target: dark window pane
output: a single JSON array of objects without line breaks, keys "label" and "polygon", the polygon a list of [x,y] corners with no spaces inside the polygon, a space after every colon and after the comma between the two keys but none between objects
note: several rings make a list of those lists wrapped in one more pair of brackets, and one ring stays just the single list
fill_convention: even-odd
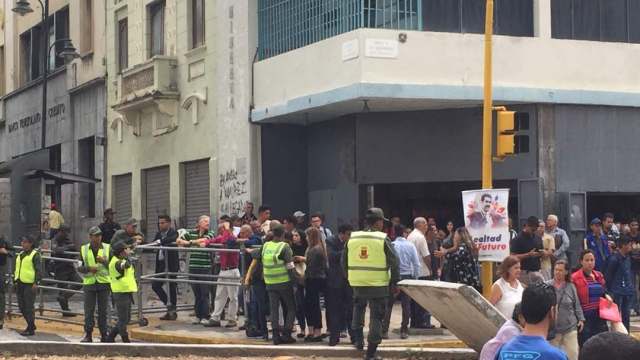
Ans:
[{"label": "dark window pane", "polygon": [[600,40],[600,0],[574,0],[574,38],[580,40]]},{"label": "dark window pane", "polygon": [[[69,39],[69,11],[68,7],[55,13],[55,40],[65,39]],[[56,68],[64,65],[64,59],[57,55],[61,52],[65,45],[65,41],[61,42],[58,42],[55,47],[56,48],[55,52],[56,56],[55,61],[55,66]]]},{"label": "dark window pane", "polygon": [[119,71],[125,70],[128,66],[128,19],[126,18],[118,21],[118,59]]},{"label": "dark window pane", "polygon": [[31,76],[29,80],[37,79],[40,75],[42,70],[44,69],[42,65],[41,50],[43,45],[42,42],[43,40],[41,36],[42,30],[39,26],[35,26],[37,27],[32,28],[31,33],[32,38],[30,43],[31,47]]},{"label": "dark window pane", "polygon": [[629,0],[629,13],[628,19],[630,19],[629,24],[629,41],[635,43],[640,43],[640,0]]},{"label": "dark window pane", "polygon": [[529,130],[529,113],[523,112],[516,112],[514,122],[515,122],[514,126],[516,131],[524,131]]},{"label": "dark window pane", "polygon": [[32,64],[31,51],[31,33],[32,32],[28,31],[20,35],[20,42],[21,46],[20,53],[20,62],[22,63],[21,74],[21,85],[31,80],[31,74],[32,70],[31,68]]},{"label": "dark window pane", "polygon": [[495,34],[515,36],[533,36],[533,0],[496,0],[494,11],[495,16],[494,23]]},{"label": "dark window pane", "polygon": [[552,0],[551,3],[552,37],[559,39],[573,39],[572,24],[573,20],[572,15],[572,0]]},{"label": "dark window pane", "polygon": [[461,32],[461,7],[461,0],[422,0],[423,8],[422,13],[424,30],[427,31],[454,32]]},{"label": "dark window pane", "polygon": [[[606,41],[627,42],[627,0],[605,0],[601,2],[602,10],[601,16],[602,26],[602,35],[601,40]],[[631,2],[639,2],[636,0],[631,0]]]},{"label": "dark window pane", "polygon": [[204,0],[192,0],[192,48],[196,48],[202,46],[204,43]]},{"label": "dark window pane", "polygon": [[514,137],[515,147],[515,152],[516,154],[521,153],[529,153],[530,150],[529,137],[528,135],[517,135]]},{"label": "dark window pane", "polygon": [[151,35],[150,42],[151,40],[150,49],[150,56],[160,55],[164,55],[164,1],[150,5],[149,11],[150,17],[150,28],[151,30],[150,35]]},{"label": "dark window pane", "polygon": [[485,21],[485,0],[462,0],[462,33],[484,33]]}]

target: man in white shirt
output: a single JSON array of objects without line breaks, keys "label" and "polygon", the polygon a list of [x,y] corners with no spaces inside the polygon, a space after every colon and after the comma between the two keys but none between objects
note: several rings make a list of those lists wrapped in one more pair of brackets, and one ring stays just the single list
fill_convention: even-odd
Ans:
[{"label": "man in white shirt", "polygon": [[[425,235],[428,229],[428,225],[427,220],[423,217],[419,217],[414,220],[414,230],[409,235],[407,239],[416,247],[421,264],[420,280],[427,280],[431,273],[431,256]],[[431,324],[431,314],[416,303],[412,301],[411,322],[411,328],[434,328]]]}]

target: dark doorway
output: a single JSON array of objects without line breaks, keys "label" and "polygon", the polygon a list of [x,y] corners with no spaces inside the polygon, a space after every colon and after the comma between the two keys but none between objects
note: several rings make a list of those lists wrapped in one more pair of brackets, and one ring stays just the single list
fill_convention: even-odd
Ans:
[{"label": "dark doorway", "polygon": [[614,214],[616,222],[628,222],[631,218],[640,216],[640,193],[601,193],[591,192],[587,194],[587,222],[596,217],[602,218],[604,213],[609,212]]},{"label": "dark doorway", "polygon": [[[379,184],[374,186],[374,193],[375,205],[382,208],[388,217],[396,216],[400,217],[402,223],[411,226],[414,218],[419,216],[432,217],[436,219],[439,228],[444,228],[448,220],[452,220],[456,226],[464,226],[461,192],[467,190],[481,189],[481,182],[467,181],[465,182],[404,183],[396,184]],[[517,181],[513,180],[494,181],[494,188],[510,188],[509,203],[509,217],[517,219],[518,200],[517,195]]]}]

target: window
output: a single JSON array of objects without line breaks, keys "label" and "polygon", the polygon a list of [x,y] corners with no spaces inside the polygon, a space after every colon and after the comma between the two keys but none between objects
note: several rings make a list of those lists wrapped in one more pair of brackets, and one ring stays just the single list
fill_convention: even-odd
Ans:
[{"label": "window", "polygon": [[515,135],[514,137],[514,141],[515,145],[514,150],[516,154],[527,153],[531,152],[530,151],[530,142],[529,135]]},{"label": "window", "polygon": [[158,1],[148,6],[150,36],[149,41],[149,57],[152,57],[156,55],[164,55],[164,15],[165,5],[164,1]]},{"label": "window", "polygon": [[191,0],[191,48],[197,48],[204,45],[205,23],[205,7],[204,0]]},{"label": "window", "polygon": [[81,35],[79,47],[80,54],[85,54],[93,50],[93,0],[82,0],[80,4],[80,21]]},{"label": "window", "polygon": [[[474,33],[484,33],[486,10],[486,0],[422,0],[423,11],[422,9],[423,28],[427,31]],[[495,0],[494,11],[494,32],[499,35],[522,36],[533,36],[533,0]]]},{"label": "window", "polygon": [[4,46],[0,46],[0,96],[6,95],[5,94],[6,79],[5,64],[5,50]]},{"label": "window", "polygon": [[20,56],[22,65],[21,72],[21,83],[24,84],[38,78],[42,73],[42,62],[41,51],[42,43],[40,26],[38,25],[20,35]]},{"label": "window", "polygon": [[117,45],[118,57],[118,70],[121,71],[128,68],[128,20],[129,19],[125,18],[118,21]]},{"label": "window", "polygon": [[630,19],[637,19],[640,15],[640,1],[636,0],[552,0],[552,37],[560,39],[568,39],[615,42],[640,42],[640,23],[636,21],[630,21]]},{"label": "window", "polygon": [[[49,18],[49,33],[48,42],[50,47],[56,41],[63,39],[70,39],[69,30],[69,10],[67,6],[66,8],[60,10]],[[66,44],[64,41],[60,41],[55,46],[55,54],[50,54],[49,63],[49,70],[55,69],[65,65],[65,59],[59,56],[58,56]]]}]

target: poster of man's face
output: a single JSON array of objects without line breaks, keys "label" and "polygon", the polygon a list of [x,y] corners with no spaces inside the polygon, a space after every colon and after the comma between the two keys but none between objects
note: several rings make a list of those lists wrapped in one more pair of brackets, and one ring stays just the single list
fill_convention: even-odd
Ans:
[{"label": "poster of man's face", "polygon": [[489,194],[483,194],[481,197],[481,204],[482,211],[486,213],[490,211],[492,204],[492,196]]}]

